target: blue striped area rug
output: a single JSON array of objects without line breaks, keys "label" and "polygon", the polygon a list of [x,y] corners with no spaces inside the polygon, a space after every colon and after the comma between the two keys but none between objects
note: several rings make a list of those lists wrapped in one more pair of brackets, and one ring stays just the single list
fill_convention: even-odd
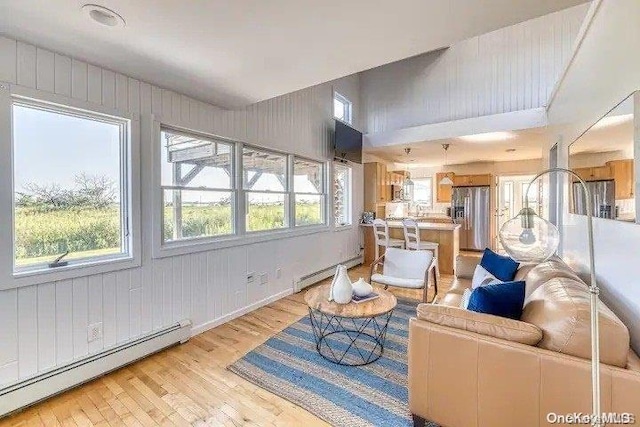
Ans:
[{"label": "blue striped area rug", "polygon": [[[326,360],[317,353],[310,321],[307,316],[270,339],[228,367],[233,372],[259,386],[294,403],[334,426],[365,427],[375,426],[396,427],[413,426],[408,406],[407,361],[408,320],[415,315],[418,302],[398,300],[398,304],[389,322],[384,352],[381,358],[368,365],[357,367],[342,366]],[[336,338],[335,345],[346,345],[341,338]],[[427,423],[427,427],[438,427],[432,423]]]}]

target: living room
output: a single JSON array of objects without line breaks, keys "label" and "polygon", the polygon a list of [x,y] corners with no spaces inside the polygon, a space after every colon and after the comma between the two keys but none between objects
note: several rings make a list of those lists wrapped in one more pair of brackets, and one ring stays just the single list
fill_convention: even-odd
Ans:
[{"label": "living room", "polygon": [[[85,2],[12,0],[0,4],[0,143],[5,154],[0,161],[0,301],[0,425],[234,425],[473,426],[632,423],[640,413],[640,294],[633,278],[639,273],[635,257],[640,239],[637,191],[640,63],[632,54],[640,43],[640,4],[632,0],[440,2],[292,2]],[[477,176],[486,176],[495,198],[484,224],[489,237],[473,247],[461,245],[462,228],[450,191],[471,186]],[[498,313],[477,302],[494,289],[517,292],[516,310]],[[373,166],[395,177],[379,188],[369,173]],[[397,217],[379,209],[396,200],[408,210]],[[368,188],[390,194],[370,205]],[[380,235],[373,233],[373,216],[382,219]],[[608,203],[592,195],[616,193]]]}]

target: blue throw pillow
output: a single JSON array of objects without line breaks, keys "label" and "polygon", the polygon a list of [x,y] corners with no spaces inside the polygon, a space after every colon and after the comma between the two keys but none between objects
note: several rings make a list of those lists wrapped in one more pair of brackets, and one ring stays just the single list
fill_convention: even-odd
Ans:
[{"label": "blue throw pillow", "polygon": [[472,291],[467,308],[469,310],[519,320],[522,314],[525,295],[525,281],[517,281],[504,283],[481,286]]},{"label": "blue throw pillow", "polygon": [[513,280],[520,264],[507,256],[500,255],[487,248],[484,251],[480,264],[481,266],[498,279],[504,282],[508,282]]}]

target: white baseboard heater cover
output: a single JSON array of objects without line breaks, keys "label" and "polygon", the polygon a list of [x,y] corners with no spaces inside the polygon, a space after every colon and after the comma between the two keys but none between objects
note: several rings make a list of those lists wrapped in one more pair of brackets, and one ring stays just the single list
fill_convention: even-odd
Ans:
[{"label": "white baseboard heater cover", "polygon": [[[294,286],[294,292],[298,292],[307,287],[318,282],[327,278],[333,276],[337,267],[340,264],[337,264],[321,270],[299,278],[295,281]],[[347,261],[339,263],[349,268],[351,268],[362,264],[364,260],[362,256],[357,256]]]},{"label": "white baseboard heater cover", "polygon": [[35,403],[93,379],[177,343],[184,343],[190,338],[191,321],[183,321],[175,325],[83,359],[38,375],[0,390],[0,417]]}]

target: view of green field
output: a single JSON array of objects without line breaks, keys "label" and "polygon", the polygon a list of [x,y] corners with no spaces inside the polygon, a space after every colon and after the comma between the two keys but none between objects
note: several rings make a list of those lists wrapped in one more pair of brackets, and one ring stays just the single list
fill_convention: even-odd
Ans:
[{"label": "view of green field", "polygon": [[[118,207],[110,207],[99,209],[86,207],[46,211],[30,208],[17,208],[15,222],[16,244],[16,265],[23,266],[49,261],[68,250],[68,259],[80,258],[88,256],[115,254],[121,251],[120,216]],[[183,237],[193,237],[230,234],[232,230],[231,211],[230,205],[201,206],[195,205],[187,205],[182,208],[182,223]],[[265,230],[284,227],[284,206],[279,204],[250,205],[247,221],[247,229],[253,231]],[[322,210],[319,203],[297,203],[296,208],[296,225],[317,224],[321,222]],[[171,240],[173,236],[173,208],[166,206],[164,218],[164,240]]]}]

